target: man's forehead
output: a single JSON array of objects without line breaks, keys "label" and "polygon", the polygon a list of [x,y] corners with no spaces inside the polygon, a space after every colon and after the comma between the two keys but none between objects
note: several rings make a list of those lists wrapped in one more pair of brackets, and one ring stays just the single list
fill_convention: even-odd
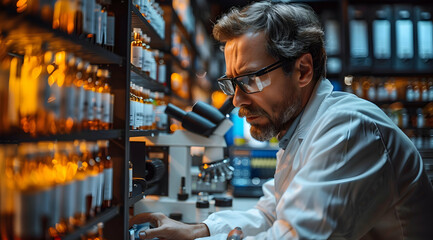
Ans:
[{"label": "man's forehead", "polygon": [[243,51],[256,51],[259,49],[251,49],[251,47],[263,46],[265,42],[265,37],[263,32],[248,32],[240,36],[227,41],[224,48],[225,53],[238,50]]}]

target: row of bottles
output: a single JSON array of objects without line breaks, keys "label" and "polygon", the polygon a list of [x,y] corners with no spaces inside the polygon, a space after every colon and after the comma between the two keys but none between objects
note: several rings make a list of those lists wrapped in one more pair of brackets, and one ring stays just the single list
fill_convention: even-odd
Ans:
[{"label": "row of bottles", "polygon": [[134,84],[131,84],[130,93],[130,128],[136,130],[167,130],[167,124],[168,118],[165,113],[166,101],[164,93],[156,92],[152,92],[148,89],[145,89]]},{"label": "row of bottles", "polygon": [[43,1],[31,0],[25,1],[5,1],[15,7],[18,13],[25,13],[37,16],[49,24],[51,24],[54,29],[59,29],[65,32],[79,36],[81,38],[90,40],[93,43],[103,46],[109,50],[113,51],[115,35],[115,14],[112,9],[111,0],[45,0]]},{"label": "row of bottles", "polygon": [[382,107],[382,109],[393,121],[397,125],[401,128],[405,129],[410,128],[433,128],[433,103],[428,104],[422,108],[406,108],[400,103],[395,103],[386,107]]},{"label": "row of bottles", "polygon": [[153,79],[160,83],[164,84],[166,81],[166,65],[164,60],[164,56],[163,52],[156,50],[151,49],[150,46],[151,38],[144,34],[140,28],[134,28],[131,37],[131,64],[132,64],[139,69],[148,76]]},{"label": "row of bottles", "polygon": [[164,39],[165,31],[165,27],[164,12],[163,10],[158,3],[154,0],[132,0],[133,4],[135,5],[142,15],[150,24],[161,38]]},{"label": "row of bottles", "polygon": [[73,231],[100,212],[112,206],[113,165],[108,150],[109,144],[107,140],[103,140],[96,142],[77,141],[71,142],[52,142],[22,143],[18,145],[0,145],[0,175],[2,180],[0,184],[0,205],[1,223],[0,234],[4,240],[21,239],[57,239]]},{"label": "row of bottles", "polygon": [[352,76],[345,76],[345,82],[347,86],[346,91],[352,92],[361,97],[373,101],[400,101],[402,100],[410,102],[422,102],[433,101],[433,78],[385,78],[363,77],[356,78]]},{"label": "row of bottles", "polygon": [[24,57],[20,58],[7,56],[0,62],[0,98],[2,99],[0,111],[0,134],[10,134],[16,132],[23,132],[35,136],[51,134],[65,134],[73,131],[92,130],[104,130],[112,128],[113,118],[114,96],[109,85],[110,73],[107,69],[102,69],[70,54],[63,51],[59,52],[46,51],[37,45],[28,45]]},{"label": "row of bottles", "polygon": [[433,149],[433,130],[431,129],[427,131],[411,130],[406,130],[405,132],[407,136],[408,136],[415,146],[417,148],[421,150],[424,149]]}]

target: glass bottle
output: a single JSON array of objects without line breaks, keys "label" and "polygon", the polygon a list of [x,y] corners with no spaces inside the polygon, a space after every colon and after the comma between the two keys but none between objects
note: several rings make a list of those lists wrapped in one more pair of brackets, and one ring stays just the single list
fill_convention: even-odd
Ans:
[{"label": "glass bottle", "polygon": [[77,70],[76,67],[76,58],[71,54],[67,54],[67,67],[65,75],[65,80],[64,85],[61,89],[61,109],[60,114],[59,133],[70,133],[74,127],[76,123],[75,112],[76,102],[76,88],[74,82],[76,75]]},{"label": "glass bottle", "polygon": [[132,35],[133,39],[131,42],[131,58],[130,60],[131,64],[140,69],[142,68],[142,57],[143,51],[142,47],[141,34],[141,29],[139,28],[134,28],[133,31]]},{"label": "glass bottle", "polygon": [[102,106],[101,110],[102,112],[100,125],[99,129],[106,130],[110,129],[110,96],[111,88],[109,84],[110,72],[107,70],[103,70],[103,77],[101,93],[102,93]]},{"label": "glass bottle", "polygon": [[101,154],[102,152],[103,154],[101,158],[103,162],[104,168],[104,195],[103,199],[102,208],[105,209],[110,208],[112,205],[112,199],[113,197],[112,193],[113,189],[113,163],[109,154],[108,150],[109,144],[108,140],[102,144]]}]

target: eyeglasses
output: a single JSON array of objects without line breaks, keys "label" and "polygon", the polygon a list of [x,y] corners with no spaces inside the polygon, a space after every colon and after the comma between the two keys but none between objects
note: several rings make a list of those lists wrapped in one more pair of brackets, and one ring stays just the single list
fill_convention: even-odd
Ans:
[{"label": "eyeglasses", "polygon": [[270,85],[270,79],[264,75],[282,66],[284,62],[281,60],[274,63],[255,72],[242,75],[232,78],[230,78],[225,75],[217,79],[220,88],[225,94],[230,96],[235,94],[236,84],[244,92],[248,94],[256,93],[262,91],[265,87]]}]

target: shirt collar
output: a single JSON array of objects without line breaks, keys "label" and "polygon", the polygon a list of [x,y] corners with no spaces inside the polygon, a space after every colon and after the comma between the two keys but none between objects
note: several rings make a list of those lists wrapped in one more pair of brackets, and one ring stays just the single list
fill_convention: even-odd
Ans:
[{"label": "shirt collar", "polygon": [[296,118],[291,125],[283,137],[280,139],[279,144],[279,148],[285,149],[287,146],[295,131],[299,123],[303,113],[303,111],[301,111],[301,112]]}]

